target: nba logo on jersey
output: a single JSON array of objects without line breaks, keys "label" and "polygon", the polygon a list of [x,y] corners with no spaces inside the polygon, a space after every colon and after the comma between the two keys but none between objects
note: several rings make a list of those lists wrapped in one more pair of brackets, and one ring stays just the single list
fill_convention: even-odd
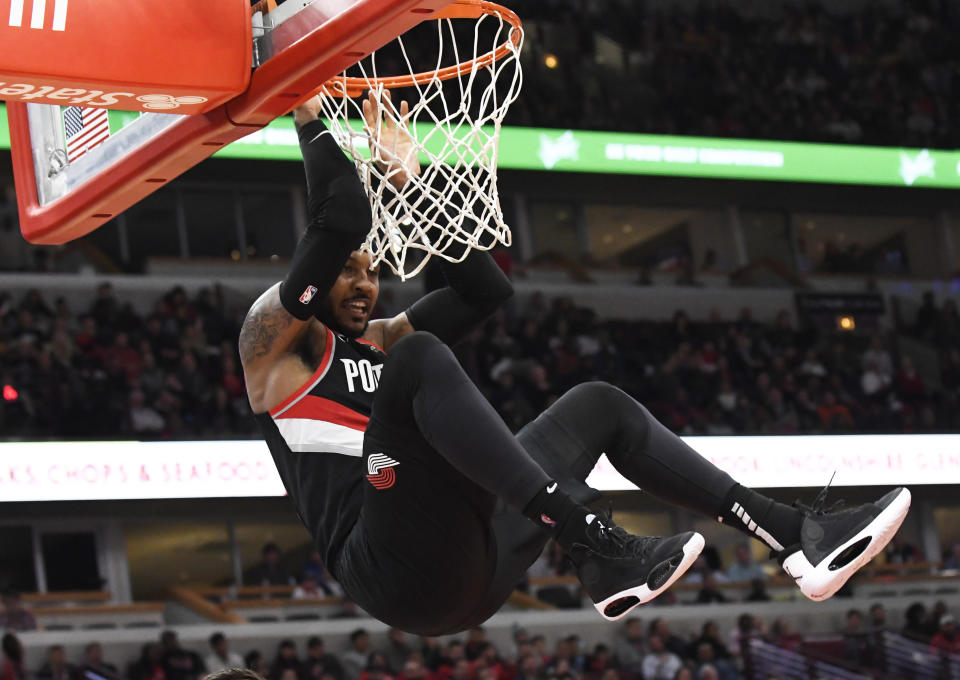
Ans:
[{"label": "nba logo on jersey", "polygon": [[315,286],[309,285],[300,296],[299,301],[303,304],[309,304],[318,290]]}]

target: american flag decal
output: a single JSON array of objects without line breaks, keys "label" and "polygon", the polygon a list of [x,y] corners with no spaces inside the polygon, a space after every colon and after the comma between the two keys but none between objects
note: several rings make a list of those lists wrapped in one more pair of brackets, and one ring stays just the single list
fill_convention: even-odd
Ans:
[{"label": "american flag decal", "polygon": [[63,116],[67,149],[68,162],[74,161],[107,139],[110,134],[107,110],[98,108],[74,107],[64,107]]}]

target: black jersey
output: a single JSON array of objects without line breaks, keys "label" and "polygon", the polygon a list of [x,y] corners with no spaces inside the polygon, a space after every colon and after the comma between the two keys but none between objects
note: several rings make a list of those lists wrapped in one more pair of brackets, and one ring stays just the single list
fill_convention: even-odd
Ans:
[{"label": "black jersey", "polygon": [[321,554],[329,565],[360,514],[364,473],[362,461],[363,436],[368,423],[385,355],[381,349],[363,340],[347,338],[328,330],[327,343],[319,367],[303,386],[270,411],[256,416],[285,487],[303,521],[314,537]]}]

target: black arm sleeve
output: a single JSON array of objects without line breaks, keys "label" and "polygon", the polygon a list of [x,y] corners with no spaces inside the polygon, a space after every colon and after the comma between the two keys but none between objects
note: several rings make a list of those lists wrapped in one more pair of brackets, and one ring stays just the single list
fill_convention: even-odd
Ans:
[{"label": "black arm sleeve", "polygon": [[461,263],[453,263],[441,258],[441,268],[448,283],[447,287],[428,294],[416,302],[406,311],[407,317],[414,329],[430,332],[449,345],[454,345],[465,337],[514,294],[512,284],[487,251],[473,250]]},{"label": "black arm sleeve", "polygon": [[322,121],[317,120],[304,125],[299,131],[300,146],[304,160],[308,189],[308,226],[294,252],[290,269],[280,288],[280,298],[285,309],[298,319],[306,320],[316,313],[322,300],[334,283],[352,251],[360,247],[371,228],[372,220],[368,197],[352,163],[329,134],[320,134],[327,131]]}]

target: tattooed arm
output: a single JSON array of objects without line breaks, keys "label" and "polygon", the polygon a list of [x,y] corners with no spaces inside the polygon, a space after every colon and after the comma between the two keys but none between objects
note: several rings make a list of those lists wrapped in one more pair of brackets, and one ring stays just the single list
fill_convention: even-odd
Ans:
[{"label": "tattooed arm", "polygon": [[249,399],[254,412],[266,411],[299,387],[312,371],[301,359],[300,346],[314,335],[323,341],[323,334],[311,334],[311,328],[322,326],[314,319],[302,321],[295,318],[284,309],[279,297],[279,284],[275,284],[260,296],[251,307],[247,314],[240,331],[238,347]]}]

